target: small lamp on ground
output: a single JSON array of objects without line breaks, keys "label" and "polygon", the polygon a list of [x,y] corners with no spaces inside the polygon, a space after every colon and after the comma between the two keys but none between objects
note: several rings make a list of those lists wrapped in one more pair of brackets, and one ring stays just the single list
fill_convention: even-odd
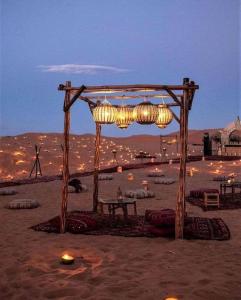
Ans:
[{"label": "small lamp on ground", "polygon": [[67,265],[73,264],[74,262],[74,257],[67,254],[64,254],[61,258],[61,263]]},{"label": "small lamp on ground", "polygon": [[142,187],[143,185],[144,190],[147,190],[145,191],[149,190],[149,184],[147,180],[143,180],[142,183]]},{"label": "small lamp on ground", "polygon": [[134,180],[134,176],[133,173],[128,173],[127,177],[128,181],[133,181]]}]

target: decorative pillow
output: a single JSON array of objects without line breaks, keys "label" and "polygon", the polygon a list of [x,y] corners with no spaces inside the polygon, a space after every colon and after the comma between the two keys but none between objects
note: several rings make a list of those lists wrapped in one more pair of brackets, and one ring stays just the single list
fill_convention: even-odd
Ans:
[{"label": "decorative pillow", "polygon": [[154,183],[157,184],[165,184],[167,185],[172,184],[176,181],[172,178],[158,178],[154,180]]},{"label": "decorative pillow", "polygon": [[67,218],[66,227],[67,231],[71,233],[80,233],[96,229],[97,228],[97,224],[96,220],[87,215],[83,215],[85,214],[81,215],[78,215],[76,218],[73,216]]},{"label": "decorative pillow", "polygon": [[[80,192],[84,192],[88,191],[88,189],[86,185],[82,184],[78,185],[80,186]],[[69,193],[73,193],[76,192],[76,188],[72,186],[69,186],[68,189]]]},{"label": "decorative pillow", "polygon": [[164,227],[158,227],[151,225],[145,225],[144,227],[144,231],[149,235],[155,237],[168,237],[173,238],[175,235],[175,228],[174,226]]},{"label": "decorative pillow", "polygon": [[204,193],[218,193],[219,195],[219,191],[218,189],[214,189],[200,188],[202,189],[192,190],[190,192],[190,197],[195,198],[202,198],[204,197]]},{"label": "decorative pillow", "polygon": [[6,205],[6,208],[13,209],[30,209],[37,208],[39,205],[38,201],[33,199],[17,199],[13,200]]},{"label": "decorative pillow", "polygon": [[136,190],[130,190],[125,192],[125,196],[129,198],[138,198],[136,199],[150,198],[155,197],[155,196],[154,192],[150,191],[151,190],[138,189]]},{"label": "decorative pillow", "polygon": [[145,216],[145,220],[151,224],[151,225],[158,226],[167,226],[174,225],[175,223],[175,211],[172,209],[164,209],[160,210],[146,210]]},{"label": "decorative pillow", "polygon": [[100,174],[98,178],[100,180],[112,180],[113,179],[113,175],[109,174]]},{"label": "decorative pillow", "polygon": [[9,195],[15,195],[17,193],[16,190],[10,189],[6,189],[4,190],[0,190],[0,195],[6,196]]},{"label": "decorative pillow", "polygon": [[165,176],[162,171],[151,171],[146,175],[149,177],[164,177]]}]

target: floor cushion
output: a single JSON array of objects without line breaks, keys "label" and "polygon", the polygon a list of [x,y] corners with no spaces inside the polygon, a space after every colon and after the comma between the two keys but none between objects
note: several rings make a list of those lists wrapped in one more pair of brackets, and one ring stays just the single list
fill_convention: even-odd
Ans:
[{"label": "floor cushion", "polygon": [[163,171],[152,171],[148,172],[147,176],[150,177],[164,177]]},{"label": "floor cushion", "polygon": [[[79,192],[76,193],[82,192],[84,192],[88,191],[88,189],[86,185],[82,184],[80,184],[80,188]],[[72,186],[69,186],[68,188],[68,192],[71,193],[75,193],[76,192],[76,188]]]},{"label": "floor cushion", "polygon": [[167,185],[172,184],[176,181],[172,178],[156,178],[154,181],[155,184],[165,184]]},{"label": "floor cushion", "polygon": [[37,208],[39,205],[38,201],[33,199],[17,199],[13,200],[6,205],[6,208],[13,209],[30,209]]},{"label": "floor cushion", "polygon": [[86,215],[82,214],[84,215],[73,216],[69,216],[67,219],[66,224],[66,228],[68,232],[73,233],[80,233],[85,232],[89,230],[93,230],[97,228],[97,223],[95,219],[90,216]]},{"label": "floor cushion", "polygon": [[141,189],[136,189],[138,190],[129,190],[125,192],[125,197],[131,198],[142,199],[147,198],[151,198],[155,197],[155,193],[153,191]]},{"label": "floor cushion", "polygon": [[174,225],[175,223],[175,211],[172,209],[164,209],[160,210],[146,210],[145,215],[145,221],[149,222],[151,225],[158,226],[167,226]]},{"label": "floor cushion", "polygon": [[214,189],[202,188],[203,189],[191,190],[190,193],[190,197],[193,198],[204,198],[204,193],[218,193],[219,195],[219,191],[218,189]]},{"label": "floor cushion", "polygon": [[151,236],[156,237],[166,237],[173,238],[175,235],[175,226],[163,227],[157,227],[153,225],[145,225],[143,230]]},{"label": "floor cushion", "polygon": [[113,175],[109,174],[100,174],[98,178],[100,180],[112,180],[113,179]]},{"label": "floor cushion", "polygon": [[15,195],[17,192],[15,190],[11,189],[3,189],[5,190],[0,190],[0,195],[4,196],[11,195]]}]

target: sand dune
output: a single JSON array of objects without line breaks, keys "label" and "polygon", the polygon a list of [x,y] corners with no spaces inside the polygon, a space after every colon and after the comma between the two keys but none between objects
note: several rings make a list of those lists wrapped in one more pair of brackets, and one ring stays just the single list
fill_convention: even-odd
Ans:
[{"label": "sand dune", "polygon": [[[1,138],[0,155],[0,181],[6,181],[16,179],[28,178],[34,163],[35,157],[35,152],[34,145],[41,147],[40,154],[40,162],[43,175],[57,175],[62,173],[62,151],[61,144],[63,144],[63,135],[55,133],[27,133],[16,136],[6,136]],[[160,153],[165,146],[166,150],[166,159],[176,157],[179,150],[176,144],[164,144],[160,147],[160,136],[141,135],[122,138],[106,137],[102,137],[101,141],[100,158],[100,164],[101,168],[108,167],[113,165],[113,157],[112,150],[117,150],[117,159],[119,164],[126,164],[135,162],[135,155],[141,151],[145,151],[157,156],[157,159],[160,159]],[[83,135],[70,135],[70,173],[93,170],[94,148],[94,135],[87,134]],[[202,143],[202,138],[204,130],[190,130],[189,135],[189,153],[192,155],[201,154],[202,147],[198,146],[192,146],[193,143]],[[209,129],[210,134],[217,130]]]}]

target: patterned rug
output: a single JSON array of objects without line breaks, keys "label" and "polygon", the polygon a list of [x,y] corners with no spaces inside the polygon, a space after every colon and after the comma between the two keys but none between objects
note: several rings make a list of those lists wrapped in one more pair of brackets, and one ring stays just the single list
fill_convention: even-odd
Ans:
[{"label": "patterned rug", "polygon": [[225,199],[221,199],[219,208],[217,207],[209,206],[207,209],[204,205],[204,203],[203,199],[199,198],[186,197],[186,201],[193,205],[198,206],[204,210],[202,211],[219,210],[236,209],[240,209],[241,207],[241,196],[240,196],[233,199],[230,197],[226,197]]},{"label": "patterned rug", "polygon": [[[144,216],[129,216],[128,222],[124,221],[123,216],[117,214],[114,220],[107,215],[94,214],[93,212],[81,211],[68,212],[66,223],[66,231],[75,234],[100,235],[110,235],[130,237],[161,237],[174,238],[175,231],[174,226],[168,226],[160,227],[151,225],[145,221]],[[222,219],[218,218],[213,219],[194,217],[187,217],[185,221],[184,235],[186,239],[224,240],[230,239],[230,232],[227,226]],[[50,233],[60,233],[60,218],[58,216],[48,221],[31,227],[30,228],[36,231],[42,231]]]}]

